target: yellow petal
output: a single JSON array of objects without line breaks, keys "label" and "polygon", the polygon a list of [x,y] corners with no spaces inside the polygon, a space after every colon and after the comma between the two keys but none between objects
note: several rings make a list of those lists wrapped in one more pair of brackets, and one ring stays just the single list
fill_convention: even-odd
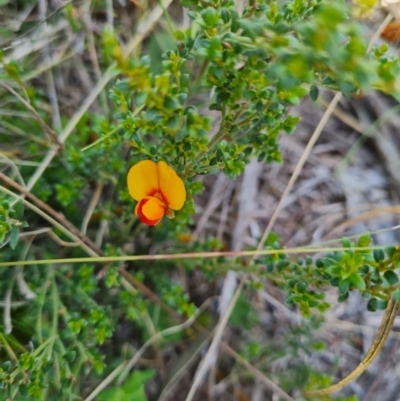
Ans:
[{"label": "yellow petal", "polygon": [[182,180],[176,173],[168,164],[163,161],[157,163],[159,178],[159,187],[163,198],[171,209],[177,210],[181,209],[186,199],[186,192],[184,184]]},{"label": "yellow petal", "polygon": [[144,198],[140,201],[135,209],[135,212],[139,217],[142,222],[149,225],[155,225],[161,220],[164,215],[166,209],[166,205],[156,197],[149,196]]},{"label": "yellow petal", "polygon": [[159,176],[158,171],[157,164],[150,160],[146,160],[138,163],[132,166],[129,171],[127,177],[127,183],[130,196],[135,200],[139,201],[147,196],[151,196],[158,190],[159,186]]}]

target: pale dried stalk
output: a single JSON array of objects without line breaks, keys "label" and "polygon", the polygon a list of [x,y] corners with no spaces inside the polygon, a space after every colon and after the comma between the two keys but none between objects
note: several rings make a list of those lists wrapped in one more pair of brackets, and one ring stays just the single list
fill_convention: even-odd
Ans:
[{"label": "pale dried stalk", "polygon": [[[322,131],[334,110],[342,96],[338,91],[335,95],[312,135],[301,157],[298,162],[281,198],[276,207],[269,223],[266,228],[262,237],[257,247],[257,251],[261,250],[282,208],[284,201],[292,189],[306,161],[312,150]],[[239,285],[229,304],[225,315],[218,325],[214,339],[197,373],[196,379],[192,386],[188,395],[185,401],[192,401],[193,397],[203,378],[200,373],[204,374],[208,367],[204,362],[212,358],[212,354],[216,351],[217,345],[221,338],[229,318],[230,314],[243,286],[245,278],[243,276]],[[390,14],[384,21],[372,37],[368,47],[368,51],[370,50],[382,31],[392,18]]]},{"label": "pale dried stalk", "polygon": [[[369,349],[357,367],[350,373],[337,383],[326,388],[318,390],[307,391],[303,392],[306,396],[317,397],[328,395],[341,389],[354,380],[366,370],[374,361],[384,346],[393,326],[399,307],[398,302],[390,298],[386,309],[377,333]],[[380,34],[390,22],[393,18],[393,14],[389,14],[382,23],[371,39],[368,49],[370,50]]]},{"label": "pale dried stalk", "polygon": [[[4,187],[0,185],[0,191],[9,195],[15,199],[20,200],[29,208],[36,213],[45,219],[60,230],[67,236],[74,241],[79,243],[82,248],[90,255],[95,258],[98,255],[81,240],[62,225],[40,209],[28,201]],[[28,261],[19,261],[13,264],[16,265],[26,265]]]},{"label": "pale dried stalk", "polygon": [[12,331],[11,310],[11,301],[12,289],[8,289],[6,292],[4,300],[4,309],[3,313],[4,313],[3,317],[4,331],[7,335],[11,333]]},{"label": "pale dried stalk", "polygon": [[100,199],[104,185],[101,181],[97,186],[89,205],[81,226],[81,233],[85,235],[86,235],[87,228],[90,220],[97,205]]},{"label": "pale dried stalk", "polygon": [[[52,110],[52,121],[53,125],[57,130],[61,130],[61,117],[59,108],[57,92],[56,90],[53,73],[52,69],[48,69],[45,74],[46,75],[47,83],[48,94]],[[46,0],[39,0],[39,11],[40,19],[43,23],[45,29],[47,25],[46,20],[47,5]],[[51,59],[50,54],[49,46],[44,46],[44,60],[47,65]],[[57,135],[55,139],[57,142]]]},{"label": "pale dried stalk", "polygon": [[276,207],[266,228],[259,244],[256,250],[261,250],[281,210],[285,200],[291,191],[298,177],[314,146],[326,124],[334,110],[336,106],[342,97],[342,93],[337,92],[328,107],[312,135],[301,157],[296,165],[295,169]]},{"label": "pale dried stalk", "polygon": [[[80,107],[60,134],[58,138],[59,142],[62,144],[66,141],[75,128],[78,123],[101,92],[110,81],[110,80],[118,75],[115,64],[109,67],[109,68],[98,82]],[[126,53],[127,56],[139,45],[152,29],[163,13],[163,9],[168,7],[172,2],[172,0],[163,0],[160,5],[155,7],[150,11],[146,13],[143,19],[143,22],[139,24],[137,32],[128,45]],[[27,184],[27,189],[31,190],[40,178],[57,153],[57,149],[52,147],[47,154]]]},{"label": "pale dried stalk", "polygon": [[4,87],[4,88],[12,94],[30,111],[33,116],[40,124],[46,135],[56,144],[57,150],[57,151],[62,148],[62,144],[61,141],[60,143],[56,134],[46,123],[40,116],[36,110],[21,96],[12,88],[8,85],[4,83],[0,82],[0,86]]}]

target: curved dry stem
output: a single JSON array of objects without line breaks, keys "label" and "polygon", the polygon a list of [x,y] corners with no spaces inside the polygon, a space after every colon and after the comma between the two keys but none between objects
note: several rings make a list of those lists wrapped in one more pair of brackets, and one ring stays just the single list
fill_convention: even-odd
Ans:
[{"label": "curved dry stem", "polygon": [[389,303],[384,315],[380,326],[374,340],[365,356],[356,368],[343,379],[337,383],[327,388],[318,390],[306,391],[303,392],[304,396],[309,397],[319,397],[327,395],[337,391],[341,389],[362,374],[373,362],[379,354],[385,344],[395,320],[399,307],[398,303],[390,297]]},{"label": "curved dry stem", "polygon": [[121,385],[129,373],[129,372],[138,361],[147,349],[152,345],[167,336],[169,336],[180,332],[191,326],[204,311],[206,309],[210,306],[211,302],[217,297],[212,297],[207,299],[191,317],[181,324],[168,328],[162,331],[155,334],[140,348],[126,365],[124,369],[121,373],[117,383],[119,385]]},{"label": "curved dry stem", "polygon": [[[61,231],[73,241],[79,243],[80,245],[87,253],[93,257],[98,255],[90,248],[79,238],[66,228],[46,213],[25,199],[8,190],[8,189],[0,185],[0,192],[7,194],[18,200],[21,200],[24,204],[26,206],[39,215],[45,219],[55,227]],[[27,260],[17,261],[15,263],[11,262],[13,266],[19,266],[26,265]],[[6,264],[3,266],[7,266],[7,262]],[[9,263],[8,266],[12,266]]]},{"label": "curved dry stem", "polygon": [[[324,389],[312,391],[305,391],[303,394],[308,397],[313,397],[326,395],[338,391],[363,373],[379,354],[385,343],[387,338],[389,335],[399,308],[400,307],[391,297],[389,303],[384,315],[380,326],[372,344],[368,351],[358,366],[349,374],[343,379],[334,385]],[[380,35],[393,18],[393,14],[389,13],[375,32],[368,45],[367,53],[369,53],[376,42]]]},{"label": "curved dry stem", "polygon": [[191,401],[194,397],[197,390],[201,384],[204,376],[207,372],[209,366],[216,354],[218,345],[220,343],[224,330],[228,323],[229,318],[238,299],[242,291],[244,284],[244,278],[242,278],[232,298],[224,315],[215,330],[215,334],[212,342],[207,352],[198,369],[196,374],[195,379],[185,400],[186,401]]},{"label": "curved dry stem", "polygon": [[[72,117],[57,138],[60,144],[64,144],[70,135],[74,130],[81,119],[109,82],[118,75],[118,71],[116,68],[116,64],[114,62],[108,69],[97,83],[91,92],[85,99],[80,107]],[[136,33],[127,46],[126,56],[128,56],[145,38],[162,15],[163,9],[168,7],[173,0],[163,0],[160,5],[155,7],[150,11],[145,14],[142,21],[139,25]],[[27,189],[31,191],[57,153],[58,149],[55,145],[48,152],[35,172],[31,177],[27,184]]]},{"label": "curved dry stem", "polygon": [[[9,195],[13,196],[16,200],[21,199],[25,202],[24,196],[26,197],[34,202],[47,216],[52,218],[62,225],[72,234],[91,249],[94,253],[90,254],[95,257],[100,251],[96,246],[85,234],[81,232],[61,214],[57,212],[44,202],[42,201],[25,188],[21,186],[11,179],[4,174],[0,172],[0,179],[8,185],[17,190],[23,195],[20,197],[9,191]],[[32,209],[31,204],[28,202],[25,204]],[[46,219],[51,222],[47,217]]]},{"label": "curved dry stem", "polygon": [[8,85],[0,81],[0,85],[4,88],[17,98],[31,113],[36,120],[38,121],[42,128],[45,133],[49,138],[58,148],[58,150],[62,149],[62,143],[60,143],[56,134],[46,123],[41,117],[37,111],[32,107],[30,103],[21,96],[12,88]]},{"label": "curved dry stem", "polygon": [[257,248],[257,250],[261,250],[264,245],[272,228],[275,223],[282,208],[285,200],[288,195],[291,191],[299,175],[323,129],[328,121],[336,106],[342,97],[342,93],[337,92],[332,100],[329,105],[315,130],[312,135],[301,157],[298,162],[292,175],[275,209],[265,230]]}]

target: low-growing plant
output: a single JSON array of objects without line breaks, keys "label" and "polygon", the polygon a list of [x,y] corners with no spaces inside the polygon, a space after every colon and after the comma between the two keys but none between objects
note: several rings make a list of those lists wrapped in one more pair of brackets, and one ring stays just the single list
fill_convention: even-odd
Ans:
[{"label": "low-growing plant", "polygon": [[[89,35],[84,48],[96,56],[99,84],[74,116],[61,110],[58,126],[52,121],[42,81],[31,81],[42,74],[32,55],[20,63],[11,59],[13,47],[2,44],[0,78],[20,94],[24,103],[6,89],[0,96],[9,113],[4,113],[0,127],[0,156],[10,168],[0,173],[0,262],[1,294],[6,294],[0,337],[0,372],[1,400],[93,400],[146,400],[145,383],[154,376],[154,370],[131,371],[141,353],[130,344],[120,347],[118,327],[135,327],[131,342],[141,347],[161,332],[157,347],[169,346],[211,328],[212,314],[200,311],[171,273],[178,267],[188,274],[198,269],[210,283],[231,269],[247,279],[249,293],[259,290],[267,279],[286,293],[286,304],[297,308],[310,323],[304,323],[284,337],[284,346],[272,347],[250,342],[240,349],[242,358],[255,364],[268,353],[275,356],[293,355],[291,375],[277,375],[278,384],[287,392],[307,389],[300,397],[324,399],[362,372],[381,350],[398,308],[400,247],[390,244],[385,248],[373,246],[370,234],[343,240],[340,247],[286,249],[274,233],[256,250],[235,254],[224,252],[222,242],[213,237],[201,242],[192,238],[196,196],[205,190],[200,176],[222,173],[231,178],[238,178],[252,158],[268,163],[283,163],[278,137],[293,133],[300,119],[289,112],[306,95],[316,102],[323,87],[349,97],[375,89],[398,96],[400,59],[387,55],[388,44],[369,49],[360,24],[351,18],[351,11],[342,0],[250,1],[241,14],[231,0],[180,1],[191,21],[186,29],[176,29],[162,5],[154,6],[167,21],[165,31],[159,32],[140,50],[144,35],[139,31],[127,47],[122,43],[123,31],[106,25],[99,36]],[[317,387],[329,387],[332,380],[304,363],[298,353],[320,350],[324,344],[314,338],[314,313],[323,314],[331,306],[325,299],[325,289],[337,286],[338,302],[344,302],[352,291],[359,291],[368,301],[368,311],[386,310],[383,323],[362,367],[335,386],[319,391]],[[85,17],[75,18],[83,9],[69,1],[45,22],[50,25],[67,21],[69,33],[85,39]],[[248,328],[257,323],[257,315],[251,313],[251,306],[242,295],[232,315],[231,327],[245,321]],[[42,124],[58,129],[58,139],[48,135]],[[41,27],[22,26],[21,37]],[[358,1],[363,14],[375,4]],[[152,12],[144,13],[144,24],[152,24]],[[5,13],[15,12],[14,6],[1,3]],[[103,2],[93,2],[92,11],[101,11]],[[309,339],[301,345],[292,339],[301,335]],[[260,364],[259,370],[269,375],[269,364]],[[14,153],[24,162],[15,170]],[[19,7],[37,4],[33,1],[20,1]],[[32,107],[41,119],[28,117]],[[313,258],[316,251],[325,253],[323,257]],[[168,331],[174,324],[182,324],[175,331]],[[168,50],[160,51],[160,41]],[[88,108],[96,100],[98,107]],[[238,367],[238,375],[246,373]]]}]

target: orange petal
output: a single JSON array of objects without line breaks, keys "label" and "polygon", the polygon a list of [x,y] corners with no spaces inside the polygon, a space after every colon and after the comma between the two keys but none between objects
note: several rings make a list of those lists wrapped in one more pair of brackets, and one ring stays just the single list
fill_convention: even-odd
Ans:
[{"label": "orange petal", "polygon": [[144,223],[152,226],[157,224],[161,220],[165,213],[166,205],[161,201],[157,198],[149,196],[140,200],[138,204],[135,209],[135,213],[139,216],[140,220]]},{"label": "orange petal", "polygon": [[151,196],[158,190],[159,186],[159,175],[158,171],[157,164],[150,160],[146,160],[138,163],[132,166],[129,171],[127,177],[127,183],[130,196],[137,201],[141,200],[147,196]]},{"label": "orange petal", "polygon": [[176,173],[168,164],[163,161],[157,163],[159,178],[159,187],[163,198],[171,209],[177,210],[181,209],[186,199],[186,192],[184,184],[182,180]]}]

